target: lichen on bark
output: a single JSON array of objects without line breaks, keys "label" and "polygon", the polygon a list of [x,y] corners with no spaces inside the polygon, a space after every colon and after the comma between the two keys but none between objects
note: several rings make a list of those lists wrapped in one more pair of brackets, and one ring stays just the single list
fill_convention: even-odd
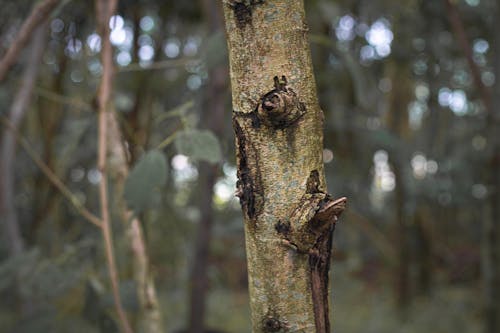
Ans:
[{"label": "lichen on bark", "polygon": [[333,228],[346,203],[346,198],[334,200],[327,194],[322,160],[323,138],[322,134],[323,118],[317,99],[307,37],[303,0],[254,1],[250,0],[223,0],[230,61],[233,108],[233,125],[235,133],[238,174],[236,194],[240,199],[245,221],[245,232],[253,332],[329,332],[328,311],[328,276]]}]

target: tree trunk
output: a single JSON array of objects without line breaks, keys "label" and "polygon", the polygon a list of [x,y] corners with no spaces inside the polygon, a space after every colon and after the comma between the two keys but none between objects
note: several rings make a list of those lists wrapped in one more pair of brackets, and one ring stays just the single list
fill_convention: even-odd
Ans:
[{"label": "tree trunk", "polygon": [[213,188],[215,184],[217,168],[206,163],[202,163],[200,170],[200,197],[199,195],[201,217],[197,231],[193,263],[191,270],[190,284],[189,321],[188,333],[201,333],[205,332],[206,297],[209,285],[208,276],[208,265],[214,215],[212,204],[213,198]]},{"label": "tree trunk", "polygon": [[[21,232],[15,205],[15,172],[14,165],[16,158],[16,144],[14,132],[18,130],[29,106],[33,89],[38,73],[46,43],[46,34],[47,24],[41,24],[35,31],[32,48],[28,62],[22,78],[21,85],[14,99],[9,115],[9,120],[12,125],[12,129],[5,128],[2,136],[0,156],[0,219],[3,223],[4,234],[8,245],[8,249],[10,256],[20,255],[24,251],[25,245]],[[33,311],[34,306],[31,300],[27,299],[22,300],[22,293],[18,290],[18,295],[20,299],[23,315],[30,315]]]},{"label": "tree trunk", "polygon": [[[491,190],[489,197],[489,204],[490,214],[489,225],[484,229],[486,240],[485,238],[487,248],[485,261],[486,271],[484,282],[485,286],[486,307],[485,311],[486,317],[486,333],[498,332],[500,328],[500,220],[500,140],[498,137],[498,131],[500,124],[500,83],[500,48],[500,35],[494,32],[493,47],[493,68],[496,79],[492,94],[492,103],[489,104],[488,120],[489,144],[491,147],[491,157],[489,163],[489,178],[488,180]],[[500,15],[500,1],[496,1],[496,14]]]},{"label": "tree trunk", "polygon": [[[14,187],[15,137],[13,132],[5,128],[2,138],[2,142],[0,161],[0,215],[2,218],[4,230],[9,251],[12,256],[22,253],[24,246],[24,242],[19,227],[14,199]],[[38,72],[46,41],[45,37],[46,33],[46,25],[42,24],[35,32],[33,40],[33,48],[25,71],[23,75],[21,85],[18,92],[15,97],[9,115],[9,120],[15,130],[18,130],[30,103],[33,88]]]},{"label": "tree trunk", "polygon": [[405,182],[402,168],[402,164],[398,157],[395,157],[392,164],[395,176],[396,184],[395,194],[396,222],[396,229],[398,252],[398,261],[395,286],[396,288],[396,302],[399,312],[403,319],[406,317],[408,308],[411,301],[410,278],[410,254],[409,229],[407,223],[404,209],[406,193],[404,183]]},{"label": "tree trunk", "polygon": [[345,207],[346,199],[333,200],[326,192],[322,155],[323,141],[323,114],[318,104],[307,36],[307,29],[303,0],[245,1],[223,0],[230,61],[233,107],[233,125],[236,136],[238,179],[236,192],[240,199],[244,217],[253,332],[330,332],[328,301],[328,277],[333,231],[337,218]]},{"label": "tree trunk", "polygon": [[[407,160],[406,151],[388,146],[392,166],[396,182],[396,186],[394,194],[395,200],[395,231],[398,256],[398,261],[394,284],[396,301],[401,318],[404,319],[411,301],[410,276],[410,265],[411,253],[409,228],[405,211],[405,205],[408,194],[406,177],[405,162]],[[404,55],[394,55],[394,60],[388,63],[386,71],[388,76],[394,84],[389,96],[388,101],[387,125],[393,135],[402,141],[407,141],[410,134],[407,108],[412,99],[412,84],[409,79],[411,71],[408,60]],[[395,35],[397,40],[402,41],[404,36]]]},{"label": "tree trunk", "polygon": [[[191,281],[189,317],[189,333],[201,333],[205,331],[206,303],[206,297],[209,285],[208,276],[208,266],[211,240],[214,221],[213,196],[213,190],[220,168],[219,166],[212,166],[205,162],[200,165],[200,187],[199,206],[201,217],[197,232],[193,264],[191,271]],[[210,69],[205,101],[206,109],[203,115],[203,122],[207,128],[215,132],[219,138],[224,134],[224,114],[227,83],[227,66],[224,62]],[[203,0],[202,4],[210,33],[214,34],[223,29],[220,9],[213,0]]]},{"label": "tree trunk", "polygon": [[432,248],[432,239],[430,231],[426,222],[429,220],[429,215],[427,212],[428,208],[426,207],[427,203],[422,202],[415,213],[414,220],[414,231],[417,243],[416,260],[417,272],[416,289],[420,294],[429,295],[431,291],[432,283],[432,271],[433,267]]}]

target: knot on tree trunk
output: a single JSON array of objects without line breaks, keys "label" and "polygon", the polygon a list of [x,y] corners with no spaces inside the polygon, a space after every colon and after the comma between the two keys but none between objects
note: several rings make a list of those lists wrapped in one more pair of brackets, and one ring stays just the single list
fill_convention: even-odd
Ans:
[{"label": "knot on tree trunk", "polygon": [[294,90],[287,85],[287,80],[285,76],[281,76],[281,79],[276,76],[274,78],[274,89],[265,94],[261,99],[261,103],[257,106],[257,113],[259,118],[263,123],[275,128],[282,129],[290,126],[305,114],[306,110],[305,104],[300,101]]},{"label": "knot on tree trunk", "polygon": [[312,170],[307,180],[306,185],[306,191],[291,213],[287,221],[279,221],[275,226],[275,230],[284,237],[283,242],[301,253],[313,254],[317,246],[319,240],[326,234],[330,232],[342,213],[345,209],[347,204],[347,197],[342,197],[334,200],[330,195],[322,191],[318,171]]}]

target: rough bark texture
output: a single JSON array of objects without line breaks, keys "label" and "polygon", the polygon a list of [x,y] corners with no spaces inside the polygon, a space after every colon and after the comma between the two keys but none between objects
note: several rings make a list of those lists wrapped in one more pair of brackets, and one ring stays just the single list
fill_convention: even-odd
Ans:
[{"label": "rough bark texture", "polygon": [[269,1],[242,0],[238,1],[223,1],[230,61],[233,107],[233,125],[236,137],[238,176],[237,191],[244,215],[253,332],[330,332],[328,304],[328,277],[333,227],[345,204],[345,198],[334,201],[326,193],[322,156],[323,137],[322,132],[323,116],[317,99],[307,36],[307,27],[302,0],[281,0]]}]

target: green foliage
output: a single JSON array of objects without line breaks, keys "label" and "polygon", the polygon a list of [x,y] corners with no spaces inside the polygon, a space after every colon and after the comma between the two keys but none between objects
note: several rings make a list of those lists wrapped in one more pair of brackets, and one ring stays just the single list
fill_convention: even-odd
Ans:
[{"label": "green foliage", "polygon": [[166,183],[167,177],[167,162],[164,154],[157,150],[151,150],[144,155],[138,162],[130,173],[125,183],[124,194],[126,200],[129,206],[137,213],[143,211],[150,206],[155,190]]},{"label": "green foliage", "polygon": [[185,155],[196,161],[200,160],[215,163],[222,161],[222,151],[217,137],[209,130],[203,130],[189,129],[182,132],[176,137],[175,144],[178,153]]}]

